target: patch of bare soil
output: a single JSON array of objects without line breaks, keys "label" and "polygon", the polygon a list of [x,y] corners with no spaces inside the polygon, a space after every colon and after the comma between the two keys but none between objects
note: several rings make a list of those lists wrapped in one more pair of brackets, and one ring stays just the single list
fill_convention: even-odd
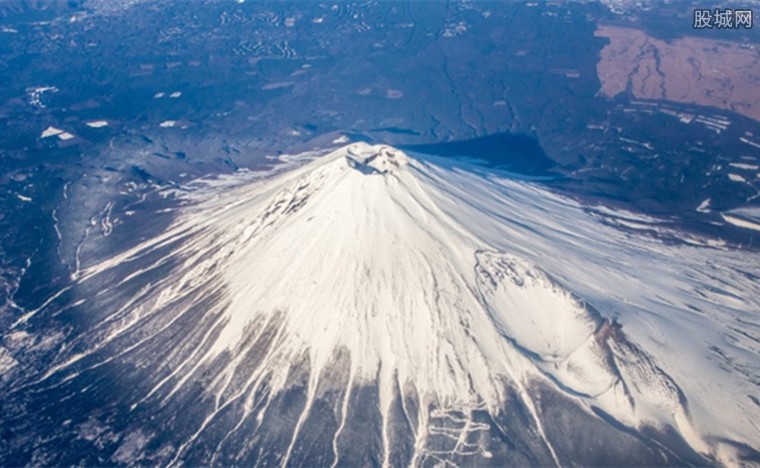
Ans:
[{"label": "patch of bare soil", "polygon": [[611,26],[599,26],[594,35],[609,38],[609,43],[602,49],[596,71],[601,84],[601,95],[613,97],[629,89],[633,98],[663,100],[707,106],[734,111],[760,122],[760,50],[757,46],[718,40],[692,37],[685,37],[670,41],[661,40],[650,36],[639,29]]}]

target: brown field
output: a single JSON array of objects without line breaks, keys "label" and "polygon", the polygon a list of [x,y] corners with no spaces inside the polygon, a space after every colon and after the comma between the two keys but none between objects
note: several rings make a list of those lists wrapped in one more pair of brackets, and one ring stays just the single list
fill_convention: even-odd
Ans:
[{"label": "brown field", "polygon": [[608,38],[610,42],[601,51],[597,69],[603,95],[612,97],[626,91],[629,87],[634,98],[663,100],[708,106],[734,111],[760,122],[760,48],[754,45],[691,37],[686,37],[671,41],[656,39],[637,29],[611,26],[601,26],[595,32],[595,36]]}]

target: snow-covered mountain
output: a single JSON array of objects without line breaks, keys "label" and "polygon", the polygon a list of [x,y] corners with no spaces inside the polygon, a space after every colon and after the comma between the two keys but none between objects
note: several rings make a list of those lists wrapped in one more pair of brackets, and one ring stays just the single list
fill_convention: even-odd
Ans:
[{"label": "snow-covered mountain", "polygon": [[[699,243],[667,243],[641,231],[657,229],[655,220],[599,207],[590,209],[534,184],[490,173],[466,163],[407,154],[389,147],[355,143],[270,177],[247,173],[195,185],[173,226],[127,251],[84,268],[75,279],[75,306],[87,311],[84,326],[29,388],[53,389],[77,402],[95,396],[115,404],[68,418],[80,441],[83,429],[114,432],[113,444],[89,447],[101,460],[199,464],[290,465],[431,465],[440,463],[496,465],[722,463],[760,460],[760,359],[760,257]],[[25,314],[15,325],[19,329],[41,317],[42,309]]]}]

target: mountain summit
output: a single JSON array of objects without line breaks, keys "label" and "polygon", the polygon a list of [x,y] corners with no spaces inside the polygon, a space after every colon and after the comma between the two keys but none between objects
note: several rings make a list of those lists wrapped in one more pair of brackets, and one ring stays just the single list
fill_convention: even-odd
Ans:
[{"label": "mountain summit", "polygon": [[[356,143],[315,159],[295,169],[265,177],[246,174],[198,185],[171,228],[124,253],[87,267],[78,280],[78,292],[90,309],[90,325],[37,384],[85,379],[115,363],[138,370],[116,378],[134,385],[124,396],[136,428],[173,424],[172,439],[157,443],[150,462],[208,464],[434,465],[439,463],[505,465],[732,463],[759,456],[750,443],[759,436],[752,422],[760,413],[752,401],[753,344],[747,336],[724,326],[738,316],[755,323],[760,291],[752,278],[758,262],[702,245],[668,245],[629,226],[657,227],[653,220],[599,207],[591,210],[533,184],[488,173],[466,163],[406,154],[394,148]],[[716,400],[721,379],[733,379],[725,400]],[[746,302],[731,300],[731,291],[743,288]],[[733,277],[734,285],[715,285],[718,277]],[[731,275],[713,275],[715,269],[735,272]]]},{"label": "mountain summit", "polygon": [[403,152],[387,146],[379,146],[367,148],[361,145],[357,145],[347,149],[346,159],[350,166],[364,173],[370,173],[387,174],[406,165],[408,161],[407,157]]}]

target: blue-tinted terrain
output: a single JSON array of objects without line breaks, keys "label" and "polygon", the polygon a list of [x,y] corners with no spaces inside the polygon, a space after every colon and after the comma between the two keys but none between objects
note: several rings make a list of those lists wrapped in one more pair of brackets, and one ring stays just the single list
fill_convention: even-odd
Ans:
[{"label": "blue-tinted terrain", "polygon": [[[179,457],[178,446],[193,437],[212,404],[200,398],[210,378],[194,382],[189,391],[165,405],[137,405],[153,387],[139,365],[126,365],[106,353],[129,356],[134,334],[91,360],[72,363],[77,375],[45,377],[51,363],[85,350],[87,333],[108,318],[107,312],[145,293],[143,284],[128,283],[114,296],[99,293],[165,253],[123,264],[90,289],[75,282],[87,267],[164,232],[195,187],[193,180],[276,168],[290,156],[308,151],[323,153],[355,140],[386,144],[414,153],[469,161],[481,168],[537,181],[545,188],[591,206],[604,205],[656,220],[646,234],[670,245],[700,238],[731,251],[757,252],[760,202],[760,122],[743,112],[677,100],[636,98],[632,79],[623,93],[604,97],[598,69],[601,51],[611,41],[596,33],[600,25],[641,29],[651,37],[670,40],[693,34],[687,4],[656,5],[658,9],[614,8],[615,2],[370,1],[366,2],[179,0],[108,1],[4,0],[0,8],[0,465],[58,465],[167,464],[180,458],[188,464],[279,464],[283,459],[267,455],[286,451],[306,391],[302,384],[276,396],[257,388],[256,402],[267,401],[283,416],[245,427],[257,438],[222,441],[217,432]],[[634,464],[702,464],[716,461],[695,451],[670,427],[637,434],[604,413],[590,416],[569,399],[536,386],[546,405],[531,409],[511,390],[504,398],[513,404],[502,421],[480,412],[478,422],[506,429],[492,435],[512,449],[495,453],[500,464],[541,465],[563,459],[578,464],[616,464],[632,453]],[[379,425],[377,388],[358,388],[348,446],[360,447],[344,463],[349,466],[382,464],[380,436],[363,434],[360,419]],[[321,466],[332,464],[332,437],[341,422],[317,418],[304,423],[314,438],[293,455],[294,464]],[[562,431],[594,434],[558,445],[554,454],[535,442],[534,411],[546,419],[558,440]],[[165,357],[163,343],[200,346],[204,340],[189,324],[138,352]],[[759,28],[749,30],[705,31],[702,37],[735,43],[752,52],[760,48]],[[391,409],[400,440],[410,441],[400,405]],[[415,447],[400,444],[392,465],[410,464]],[[327,415],[346,395],[330,392],[316,412]],[[192,321],[203,323],[206,297],[198,297],[190,312]],[[149,275],[158,282],[178,265],[163,264]],[[738,444],[747,461],[760,461],[757,448]],[[222,429],[235,426],[229,414],[218,423]],[[212,453],[226,444],[240,449]],[[523,421],[521,428],[507,427],[512,420]],[[262,349],[272,337],[262,332]],[[293,381],[309,380],[306,370]],[[187,412],[196,402],[203,411]],[[736,272],[745,279],[754,273]]]}]

